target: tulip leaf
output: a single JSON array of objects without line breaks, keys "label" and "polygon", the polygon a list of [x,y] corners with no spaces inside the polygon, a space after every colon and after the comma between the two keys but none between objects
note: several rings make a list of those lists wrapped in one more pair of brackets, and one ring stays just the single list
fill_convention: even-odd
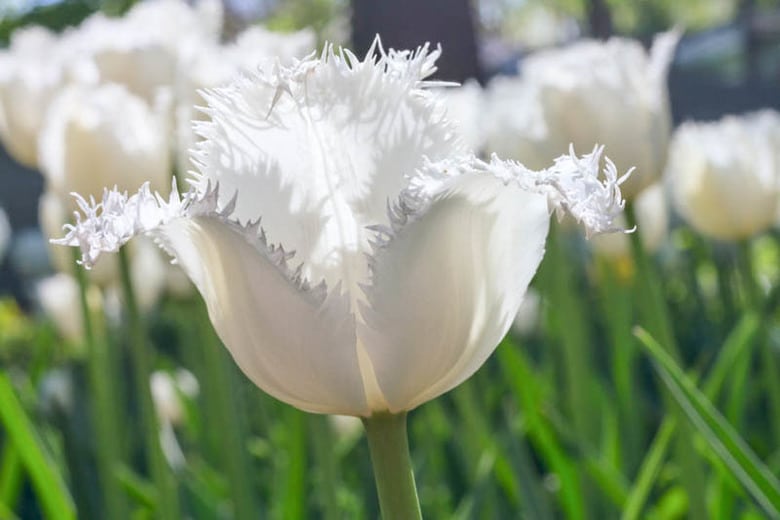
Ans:
[{"label": "tulip leaf", "polygon": [[714,401],[722,390],[724,383],[737,362],[741,359],[742,355],[758,333],[760,325],[760,317],[755,313],[747,312],[740,320],[728,336],[723,344],[717,359],[708,375],[703,387],[704,391],[708,398]]},{"label": "tulip leaf", "polygon": [[74,504],[71,497],[63,481],[57,472],[22,405],[7,374],[0,372],[0,422],[16,450],[31,481],[37,497],[47,518],[70,519],[76,519]]},{"label": "tulip leaf", "polygon": [[655,367],[666,385],[683,410],[686,416],[702,435],[715,454],[733,473],[746,490],[771,517],[780,519],[780,483],[706,397],[652,336],[645,329],[635,328],[635,334],[654,362]]},{"label": "tulip leaf", "polygon": [[675,429],[674,419],[667,418],[661,425],[640,467],[637,479],[630,491],[624,505],[621,520],[631,520],[639,518],[646,501],[649,496],[666,457]]}]

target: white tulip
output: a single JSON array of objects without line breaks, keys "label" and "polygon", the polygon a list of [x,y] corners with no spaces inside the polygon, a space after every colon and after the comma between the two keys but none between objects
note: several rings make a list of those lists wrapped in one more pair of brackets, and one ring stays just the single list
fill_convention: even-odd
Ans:
[{"label": "white tulip", "polygon": [[168,273],[165,259],[161,256],[159,248],[149,239],[135,241],[135,246],[130,259],[130,273],[136,299],[139,308],[144,311],[149,311],[157,304],[166,288],[166,277]]},{"label": "white tulip", "polygon": [[176,83],[176,112],[177,168],[181,173],[187,172],[192,166],[189,157],[189,151],[199,139],[193,128],[193,121],[208,121],[208,115],[197,108],[207,104],[201,94],[202,89],[212,88],[225,84],[243,71],[254,71],[260,66],[277,60],[284,65],[291,65],[295,59],[303,58],[314,50],[316,38],[312,30],[303,30],[288,34],[275,33],[258,26],[253,26],[238,35],[235,42],[227,45],[195,45],[183,60]]},{"label": "white tulip", "polygon": [[[164,259],[157,247],[147,239],[134,242],[128,246],[131,276],[138,304],[142,311],[148,311],[154,308],[163,293],[167,290],[178,296],[186,296],[190,291],[191,284],[182,282],[181,278],[183,274],[178,266],[172,265]],[[106,300],[107,312],[118,319],[121,313],[121,303],[119,295],[119,267],[117,258],[108,256],[100,259],[94,267],[87,272],[91,283],[106,290]],[[43,194],[39,200],[39,221],[44,235],[49,238],[58,236],[63,226],[69,222],[70,215],[66,208],[66,202],[56,192],[48,191]],[[51,262],[56,271],[74,276],[75,261],[71,252],[61,247],[53,246],[49,248]],[[59,282],[62,286],[66,282]]]},{"label": "white tulip", "polygon": [[342,415],[328,415],[328,422],[337,440],[341,443],[350,445],[362,435],[364,431],[364,427],[360,419],[354,416]]},{"label": "white tulip", "polygon": [[83,214],[58,244],[80,246],[87,267],[104,252],[115,251],[139,232],[151,234],[182,266],[205,299],[213,326],[245,374],[258,386],[280,400],[307,411],[361,416],[412,409],[458,385],[480,367],[508,330],[543,255],[551,209],[567,210],[591,232],[608,231],[623,206],[615,166],[599,171],[601,149],[583,158],[562,155],[548,170],[532,171],[517,163],[494,159],[488,164],[460,151],[440,100],[428,88],[439,84],[425,80],[434,70],[438,51],[383,51],[378,40],[364,60],[328,46],[319,58],[310,57],[289,67],[274,66],[207,93],[211,121],[198,126],[203,139],[195,153],[197,168],[190,191],[182,199],[175,190],[167,200],[152,194],[147,184],[132,197],[109,189],[98,204],[78,198]]},{"label": "white tulip", "polygon": [[666,176],[677,212],[697,231],[713,238],[723,240],[745,239],[770,228],[775,222],[778,204],[778,182],[780,178],[780,113],[767,110],[742,116],[727,116],[716,122],[708,123],[685,123],[678,128],[672,140]]},{"label": "white tulip", "polygon": [[[43,235],[50,239],[59,235],[63,226],[69,222],[72,215],[68,207],[71,203],[70,197],[66,198],[53,191],[45,191],[39,199],[39,221]],[[105,287],[113,284],[119,279],[118,258],[109,256],[100,259],[94,267],[88,274],[90,281],[97,286]],[[56,271],[74,276],[75,261],[72,253],[60,247],[53,246],[49,248],[49,258],[51,265]]]},{"label": "white tulip", "polygon": [[41,27],[29,27],[13,32],[9,49],[0,52],[0,136],[9,154],[22,164],[34,168],[37,164],[37,139],[48,106],[53,96],[69,80],[65,64],[69,46],[63,41],[59,40],[55,34]]},{"label": "white tulip", "polygon": [[489,149],[538,167],[550,161],[571,143],[580,148],[589,148],[594,141],[604,144],[619,168],[636,167],[636,172],[622,188],[626,197],[631,198],[661,175],[665,164],[671,123],[666,82],[667,72],[679,35],[675,31],[658,36],[648,56],[638,42],[621,38],[613,38],[606,42],[585,40],[561,49],[542,51],[528,57],[522,64],[522,75],[517,78],[500,80],[499,88],[493,89],[491,114],[499,114],[495,126],[490,129]]},{"label": "white tulip", "polygon": [[73,343],[80,343],[83,339],[83,318],[81,313],[80,290],[76,280],[70,274],[59,273],[37,282],[36,293],[38,302],[45,315],[51,319],[62,336]]},{"label": "white tulip", "polygon": [[[174,88],[178,68],[183,55],[201,46],[217,42],[221,28],[221,13],[216,2],[200,3],[204,10],[193,9],[181,0],[154,0],[138,3],[125,16],[118,18],[107,17],[100,13],[93,14],[78,28],[78,45],[80,52],[80,66],[85,69],[91,68],[96,82],[121,84],[136,95],[141,97],[151,104],[161,89]],[[209,18],[208,13],[217,5],[217,15]]]},{"label": "white tulip", "polygon": [[1,265],[5,257],[6,252],[11,239],[12,231],[6,214],[4,210],[0,207],[0,265]]},{"label": "white tulip", "polygon": [[137,187],[140,182],[148,181],[157,189],[164,190],[170,183],[169,135],[164,116],[156,113],[143,102],[119,85],[110,84],[97,86],[71,86],[62,91],[52,103],[40,136],[40,165],[50,189],[61,195],[78,192],[87,197],[100,197],[105,186],[117,186],[120,190]]},{"label": "white tulip", "polygon": [[537,91],[530,83],[518,78],[498,76],[487,85],[485,96],[484,119],[486,150],[491,153],[521,161],[529,167],[539,169],[550,163],[550,157],[556,157],[560,150],[554,151],[554,147],[560,145],[549,137],[549,132],[542,105],[537,98]]},{"label": "white tulip", "polygon": [[161,370],[154,371],[150,377],[150,389],[154,406],[160,420],[175,425],[180,424],[185,417],[183,397],[191,399],[195,398],[199,392],[199,385],[194,375],[186,369],[180,368],[174,374]]},{"label": "white tulip", "polygon": [[185,369],[181,368],[176,371],[175,375],[159,370],[153,372],[150,377],[150,390],[154,407],[160,423],[160,430],[159,434],[160,444],[163,454],[171,466],[175,468],[181,468],[185,462],[185,458],[175,434],[174,426],[181,424],[185,417],[185,403],[182,397],[194,398],[199,390],[197,380],[193,374]]},{"label": "white tulip", "polygon": [[470,80],[458,87],[442,89],[441,94],[447,109],[447,116],[453,123],[458,135],[468,149],[476,154],[484,148],[486,137],[484,125],[484,96],[482,88],[475,80]]},{"label": "white tulip", "polygon": [[[528,336],[538,328],[541,312],[542,299],[539,293],[531,287],[529,287],[523,300],[513,321],[512,328],[515,334],[522,336]],[[596,239],[606,235],[601,235],[593,238]]]},{"label": "white tulip", "polygon": [[[668,235],[669,213],[666,195],[662,183],[658,182],[640,192],[636,197],[633,204],[639,231],[644,250],[650,253],[655,253],[660,249]],[[604,234],[593,238],[590,243],[597,254],[614,259],[625,258],[631,255],[629,240],[624,234]],[[620,218],[619,223],[625,225],[625,220]]]}]

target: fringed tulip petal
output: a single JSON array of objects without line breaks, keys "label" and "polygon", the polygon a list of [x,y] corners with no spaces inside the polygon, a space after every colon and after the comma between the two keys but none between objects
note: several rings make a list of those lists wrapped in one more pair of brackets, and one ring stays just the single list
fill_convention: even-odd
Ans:
[{"label": "fringed tulip petal", "polygon": [[374,263],[372,284],[367,290],[368,305],[362,311],[364,322],[359,324],[359,334],[373,365],[379,385],[393,413],[412,408],[456,386],[472,374],[494,350],[510,326],[542,257],[549,224],[549,215],[546,196],[503,183],[490,173],[475,172],[464,174],[445,182],[423,213],[398,229],[386,243],[379,245]]},{"label": "fringed tulip petal", "polygon": [[274,397],[307,411],[365,416],[367,409],[355,348],[354,318],[349,312],[349,302],[337,289],[328,293],[323,286],[311,288],[286,268],[287,254],[283,250],[266,246],[260,237],[251,244],[245,231],[218,218],[202,217],[175,219],[155,232],[195,284],[206,302],[212,324],[238,365],[256,385]]}]

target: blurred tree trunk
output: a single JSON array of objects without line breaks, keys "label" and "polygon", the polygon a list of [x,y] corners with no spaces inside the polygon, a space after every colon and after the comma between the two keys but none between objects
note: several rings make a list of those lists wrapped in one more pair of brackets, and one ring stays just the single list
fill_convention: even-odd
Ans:
[{"label": "blurred tree trunk", "polygon": [[384,48],[412,49],[428,41],[434,46],[441,43],[443,54],[437,62],[438,70],[435,77],[442,80],[463,81],[468,78],[482,79],[479,63],[472,9],[469,0],[401,0],[387,1],[365,0],[352,0],[352,35],[353,45],[358,56],[363,56],[370,46],[376,34],[380,34]]},{"label": "blurred tree trunk", "polygon": [[587,3],[587,11],[590,31],[590,35],[595,38],[602,39],[607,39],[613,34],[613,26],[611,12],[606,0],[589,0]]},{"label": "blurred tree trunk", "polygon": [[737,20],[744,39],[746,70],[746,74],[747,78],[753,80],[758,79],[759,75],[758,58],[760,43],[758,36],[755,29],[756,4],[755,0],[741,0],[738,7],[738,13]]}]

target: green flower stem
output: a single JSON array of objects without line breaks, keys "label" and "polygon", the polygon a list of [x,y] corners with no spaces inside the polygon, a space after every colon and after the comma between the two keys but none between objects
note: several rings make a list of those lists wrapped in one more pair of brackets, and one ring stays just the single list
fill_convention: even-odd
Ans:
[{"label": "green flower stem", "polygon": [[422,517],[411,464],[406,429],[406,421],[407,413],[398,414],[380,413],[363,419],[368,440],[382,516],[383,520],[420,520]]},{"label": "green flower stem", "polygon": [[156,517],[166,519],[181,518],[177,485],[175,478],[163,455],[159,440],[160,429],[152,399],[150,387],[150,377],[152,369],[152,353],[147,342],[130,275],[130,269],[126,248],[121,248],[119,253],[121,281],[129,332],[128,336],[130,352],[133,364],[133,371],[136,395],[140,406],[140,417],[144,433],[145,453],[152,481],[158,492],[156,512]]},{"label": "green flower stem", "polygon": [[565,381],[566,410],[578,435],[586,441],[593,441],[598,427],[593,421],[596,416],[590,398],[591,394],[590,381],[592,380],[591,353],[588,340],[591,332],[585,318],[587,314],[582,300],[579,296],[577,274],[571,261],[571,252],[567,247],[567,237],[559,225],[552,225],[547,242],[549,247],[546,260],[550,270],[550,289],[551,307],[555,309],[554,320],[554,329],[560,343]]},{"label": "green flower stem", "polygon": [[[770,422],[774,438],[780,437],[780,380],[778,376],[780,372],[778,361],[768,340],[765,319],[758,336],[761,359],[762,376],[770,408]],[[760,311],[764,302],[760,288],[758,284],[753,266],[753,260],[749,242],[742,241],[738,243],[737,256],[737,263],[745,292],[747,307],[751,310]],[[749,358],[745,356],[746,362]],[[744,372],[747,372],[747,365]]]},{"label": "green flower stem", "polygon": [[337,520],[344,515],[339,511],[338,492],[341,482],[338,465],[339,461],[337,452],[334,448],[336,444],[335,436],[328,417],[324,415],[318,415],[310,418],[309,424],[310,428],[310,434],[313,444],[316,466],[320,472],[319,478],[318,495],[323,520]]},{"label": "green flower stem", "polygon": [[117,390],[115,385],[118,380],[116,366],[112,361],[112,357],[100,316],[91,308],[88,298],[89,285],[83,267],[77,267],[75,275],[78,282],[85,343],[88,349],[87,364],[90,389],[92,421],[97,434],[96,446],[98,471],[101,476],[102,495],[104,504],[104,513],[106,517],[120,519],[129,518],[128,504],[119,480],[116,476],[116,470],[122,464],[121,432]]},{"label": "green flower stem", "polygon": [[[631,248],[637,270],[636,285],[638,310],[643,324],[653,337],[666,348],[670,356],[679,363],[681,358],[668,309],[662,290],[663,284],[660,276],[644,248],[641,239],[641,230],[637,228],[630,236]],[[695,432],[685,417],[684,413],[667,390],[663,392],[666,409],[677,417],[680,424],[675,441],[675,454],[681,466],[681,482],[686,489],[690,500],[688,516],[692,518],[705,518],[709,517],[705,500],[706,492],[704,469],[694,450],[690,450],[690,440]],[[629,228],[636,226],[637,221],[633,206],[629,204],[626,208],[626,217]]]},{"label": "green flower stem", "polygon": [[623,444],[625,448],[622,453],[622,468],[626,474],[632,474],[639,462],[638,458],[642,451],[641,447],[644,441],[641,434],[642,402],[640,398],[641,393],[637,386],[637,360],[638,350],[632,334],[633,316],[633,309],[629,282],[620,279],[619,274],[615,272],[613,263],[600,258],[597,264],[600,276],[598,288],[601,293],[601,299],[607,335],[611,345],[611,354],[610,367],[622,426]]},{"label": "green flower stem", "polygon": [[241,520],[255,518],[257,509],[252,490],[252,480],[249,468],[250,460],[247,450],[247,442],[248,434],[246,421],[242,414],[246,412],[245,402],[237,390],[233,375],[234,367],[227,351],[220,343],[202,306],[198,321],[200,325],[199,335],[203,352],[204,385],[209,401],[210,420],[222,425],[231,425],[219,432],[220,445],[218,449],[222,465],[228,479],[234,507],[234,519]]},{"label": "green flower stem", "polygon": [[[0,503],[7,507],[9,511],[14,509],[20,496],[24,482],[24,477],[22,461],[18,451],[11,443],[4,443],[0,455]],[[4,518],[2,509],[0,511],[0,518]]]}]

